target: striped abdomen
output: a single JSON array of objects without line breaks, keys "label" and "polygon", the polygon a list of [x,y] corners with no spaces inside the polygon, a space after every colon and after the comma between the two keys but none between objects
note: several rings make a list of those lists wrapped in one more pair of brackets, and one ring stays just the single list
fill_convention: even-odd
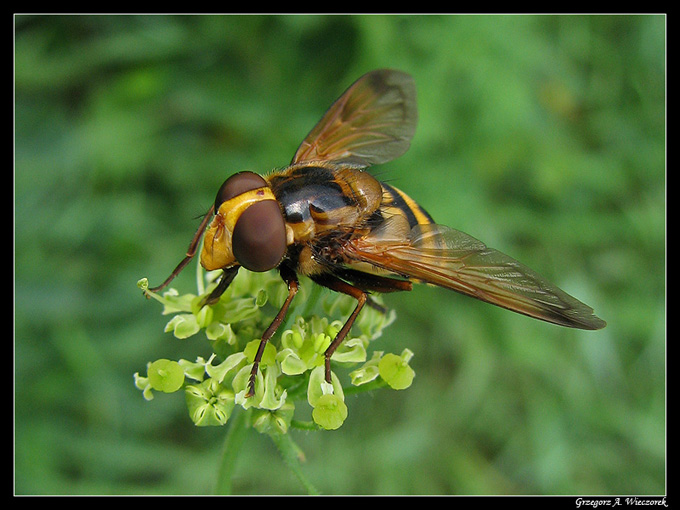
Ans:
[{"label": "striped abdomen", "polygon": [[380,209],[384,217],[388,217],[397,214],[405,217],[411,228],[418,224],[431,224],[435,222],[430,215],[415,201],[399,189],[393,187],[385,183],[381,183],[383,190],[383,197]]}]

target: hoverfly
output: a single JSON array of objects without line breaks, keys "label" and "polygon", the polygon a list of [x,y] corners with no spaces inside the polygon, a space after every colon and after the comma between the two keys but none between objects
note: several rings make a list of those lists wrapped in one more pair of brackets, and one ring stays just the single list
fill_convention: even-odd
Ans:
[{"label": "hoverfly", "polygon": [[528,316],[567,327],[595,330],[607,325],[590,308],[517,261],[462,232],[435,223],[429,214],[405,193],[370,176],[366,168],[398,158],[408,149],[417,123],[416,94],[413,78],[404,72],[386,69],[369,72],[352,84],[330,108],[299,146],[289,166],[264,177],[252,172],[235,173],[224,181],[193,239],[184,258],[164,283],[150,291],[158,291],[168,285],[195,255],[204,236],[200,262],[206,270],[223,270],[218,284],[204,300],[203,305],[214,304],[228,287],[241,267],[258,273],[276,268],[288,287],[287,299],[261,338],[249,380],[248,395],[253,395],[256,376],[265,345],[283,321],[298,288],[297,274],[305,275],[319,285],[355,298],[357,305],[325,353],[325,380],[331,381],[330,360],[365,304],[372,304],[369,292],[410,291],[414,282],[440,286]]}]

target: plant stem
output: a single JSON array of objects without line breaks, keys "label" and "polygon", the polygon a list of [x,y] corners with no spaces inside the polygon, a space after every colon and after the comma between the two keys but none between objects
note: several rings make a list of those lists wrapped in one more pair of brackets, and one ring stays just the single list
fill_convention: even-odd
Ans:
[{"label": "plant stem", "polygon": [[308,494],[313,495],[321,494],[319,492],[307,478],[301,468],[301,461],[304,460],[304,454],[297,444],[293,440],[290,434],[269,434],[272,440],[281,454],[284,461],[304,487]]},{"label": "plant stem", "polygon": [[249,431],[248,420],[250,412],[241,410],[237,406],[229,420],[230,426],[224,442],[220,464],[218,469],[218,473],[215,490],[215,494],[232,494],[232,489],[231,481],[235,468],[238,455]]}]

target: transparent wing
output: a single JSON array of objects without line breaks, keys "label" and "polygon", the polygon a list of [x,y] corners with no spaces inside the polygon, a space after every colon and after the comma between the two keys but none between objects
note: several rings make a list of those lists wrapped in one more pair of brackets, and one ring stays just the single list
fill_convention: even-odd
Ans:
[{"label": "transparent wing", "polygon": [[417,115],[415,84],[411,76],[401,71],[389,70],[375,70],[360,77],[329,109],[300,145],[291,164],[313,161],[329,161],[355,164],[364,167],[389,161],[402,155],[408,149],[416,127]]},{"label": "transparent wing", "polygon": [[593,309],[560,289],[521,263],[462,232],[440,225],[418,225],[410,230],[398,221],[392,222],[388,220],[379,228],[352,243],[347,250],[350,257],[399,274],[405,277],[447,288],[504,308],[542,320],[569,327],[584,329],[601,329],[607,324],[593,314]]}]

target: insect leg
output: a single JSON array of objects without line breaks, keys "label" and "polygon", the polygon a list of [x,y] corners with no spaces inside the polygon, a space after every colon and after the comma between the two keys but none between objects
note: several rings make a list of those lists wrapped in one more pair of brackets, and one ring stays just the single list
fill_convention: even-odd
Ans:
[{"label": "insect leg", "polygon": [[[335,272],[342,279],[350,282],[356,287],[365,291],[372,291],[380,293],[385,293],[401,291],[412,291],[412,282],[405,280],[376,275],[345,268]],[[386,313],[386,308],[368,296],[367,305],[381,313]]]},{"label": "insect leg", "polygon": [[217,286],[211,293],[202,300],[201,307],[214,304],[218,301],[221,296],[227,289],[237,274],[240,267],[239,265],[224,269],[220,280]]},{"label": "insect leg", "polygon": [[263,355],[266,344],[276,331],[283,321],[290,305],[299,288],[297,276],[294,271],[283,265],[279,269],[281,277],[288,284],[288,295],[281,308],[271,323],[263,334],[256,354],[249,379],[246,397],[250,397],[254,395],[255,391],[255,382],[261,359]]},{"label": "insect leg", "polygon": [[351,296],[357,300],[357,304],[354,310],[347,320],[330,345],[326,350],[324,354],[325,360],[325,378],[326,382],[331,383],[330,359],[332,355],[348,334],[356,318],[363,307],[369,299],[368,293],[334,276],[327,274],[311,277],[315,282],[320,285],[341,293]]},{"label": "insect leg", "polygon": [[393,278],[385,276],[376,275],[355,270],[344,268],[333,272],[342,279],[351,282],[354,286],[366,291],[372,291],[380,293],[387,293],[401,291],[412,291],[412,282],[402,279]]},{"label": "insect leg", "polygon": [[158,292],[167,286],[184,268],[193,258],[195,255],[202,236],[205,230],[214,210],[214,204],[205,215],[187,250],[185,258],[180,262],[167,279],[159,286],[149,289],[152,292]]}]

